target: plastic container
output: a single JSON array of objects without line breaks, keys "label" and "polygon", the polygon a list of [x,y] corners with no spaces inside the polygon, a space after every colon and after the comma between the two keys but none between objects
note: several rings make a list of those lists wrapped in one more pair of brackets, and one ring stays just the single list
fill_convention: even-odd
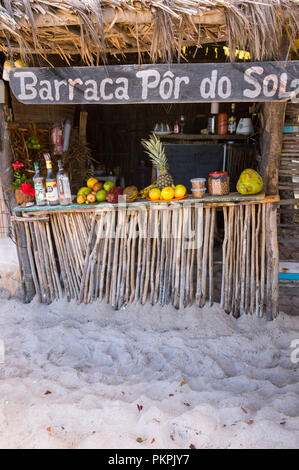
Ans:
[{"label": "plastic container", "polygon": [[209,173],[208,186],[209,191],[210,195],[218,196],[225,195],[229,194],[229,177],[227,173],[228,172],[220,171],[215,171],[217,172],[213,172]]},{"label": "plastic container", "polygon": [[201,198],[205,195],[207,188],[205,187],[201,187],[203,188],[193,188],[191,189],[193,197],[196,198]]},{"label": "plastic container", "polygon": [[199,189],[205,187],[206,179],[207,178],[193,178],[195,179],[191,179],[190,181],[192,185],[192,188],[197,189],[195,188]]}]

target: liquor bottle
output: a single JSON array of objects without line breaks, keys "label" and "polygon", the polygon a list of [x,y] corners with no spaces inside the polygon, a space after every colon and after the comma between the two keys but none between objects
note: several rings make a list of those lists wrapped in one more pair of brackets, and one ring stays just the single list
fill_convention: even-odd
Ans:
[{"label": "liquor bottle", "polygon": [[175,121],[174,128],[173,132],[176,134],[178,134],[180,131],[180,129],[178,121]]},{"label": "liquor bottle", "polygon": [[57,184],[59,197],[59,201],[61,205],[68,205],[72,203],[72,200],[70,187],[69,178],[66,172],[64,171],[63,166],[62,160],[58,160],[58,167],[59,169],[57,175]]},{"label": "liquor bottle", "polygon": [[236,122],[235,107],[235,103],[232,103],[231,108],[231,112],[228,118],[228,134],[235,134],[236,132]]},{"label": "liquor bottle", "polygon": [[180,126],[180,133],[183,133],[184,131],[184,127],[186,123],[184,115],[181,115],[180,118],[180,122],[179,120]]},{"label": "liquor bottle", "polygon": [[35,175],[33,176],[33,180],[35,192],[36,205],[41,206],[47,205],[46,204],[46,198],[45,181],[44,177],[40,176],[40,172],[39,174],[40,169],[39,164],[38,162],[34,162]]},{"label": "liquor bottle", "polygon": [[54,177],[52,169],[52,164],[51,159],[49,154],[44,154],[44,159],[45,157],[47,171],[46,182],[46,197],[48,205],[57,205],[59,204],[59,200],[56,180]]},{"label": "liquor bottle", "polygon": [[208,119],[208,128],[209,134],[217,134],[217,121],[219,110],[219,104],[218,102],[214,102],[212,103],[211,104],[210,113]]}]

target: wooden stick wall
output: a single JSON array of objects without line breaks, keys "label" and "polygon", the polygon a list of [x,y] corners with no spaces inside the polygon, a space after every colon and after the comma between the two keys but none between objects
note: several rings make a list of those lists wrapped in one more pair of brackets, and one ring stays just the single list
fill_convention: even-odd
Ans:
[{"label": "wooden stick wall", "polygon": [[115,310],[132,303],[171,304],[176,308],[186,307],[195,303],[200,307],[213,304],[215,287],[214,240],[217,210],[223,211],[224,235],[222,246],[221,308],[237,317],[244,314],[265,316],[270,320],[278,315],[278,255],[276,221],[276,207],[271,203],[227,204],[221,207],[217,204],[206,206],[201,203],[186,204],[118,207],[114,210],[106,209],[94,211],[55,212],[46,216],[14,217],[14,226],[17,233],[21,224],[25,225],[28,266],[23,266],[22,273],[30,272],[39,301],[49,303],[66,295],[68,300],[74,299],[79,303],[89,303],[96,300],[108,302]]}]

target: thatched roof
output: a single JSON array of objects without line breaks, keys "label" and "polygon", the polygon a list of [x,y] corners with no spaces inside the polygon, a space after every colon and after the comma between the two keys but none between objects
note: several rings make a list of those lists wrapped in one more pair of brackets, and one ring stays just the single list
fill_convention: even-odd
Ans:
[{"label": "thatched roof", "polygon": [[0,8],[0,49],[7,53],[19,54],[23,57],[27,54],[39,54],[46,58],[51,54],[59,54],[67,60],[78,53],[88,65],[104,60],[105,54],[125,54],[131,52],[148,52],[152,60],[172,60],[179,55],[183,46],[198,46],[208,43],[227,42],[232,51],[236,48],[249,50],[253,60],[276,59],[279,55],[281,38],[285,31],[291,41],[295,38],[299,27],[299,0],[253,0],[249,1],[225,0],[213,1],[205,0],[16,0],[2,0]]}]

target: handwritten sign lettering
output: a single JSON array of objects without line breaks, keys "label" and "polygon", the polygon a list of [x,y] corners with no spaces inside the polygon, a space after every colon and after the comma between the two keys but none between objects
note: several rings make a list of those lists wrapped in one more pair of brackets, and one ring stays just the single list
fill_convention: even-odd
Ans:
[{"label": "handwritten sign lettering", "polygon": [[168,102],[255,101],[284,100],[295,99],[299,92],[299,61],[287,62],[229,63],[164,64],[131,65],[88,67],[36,68],[13,69],[10,74],[10,86],[16,98],[23,103],[34,104],[40,104],[121,103],[141,103],[148,102],[153,103]]}]

